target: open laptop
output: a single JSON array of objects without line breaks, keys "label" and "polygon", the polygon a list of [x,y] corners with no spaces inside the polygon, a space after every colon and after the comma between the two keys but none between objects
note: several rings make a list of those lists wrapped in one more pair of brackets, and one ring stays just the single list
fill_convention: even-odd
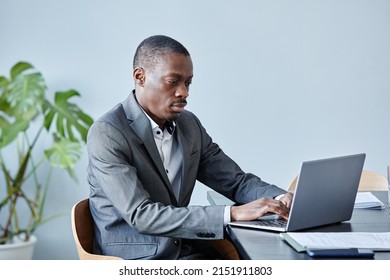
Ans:
[{"label": "open laptop", "polygon": [[289,219],[287,221],[275,215],[266,216],[254,221],[240,221],[230,222],[229,225],[282,232],[300,230],[349,220],[351,218],[365,159],[365,154],[357,154],[345,156],[303,162],[301,168],[290,211]]}]

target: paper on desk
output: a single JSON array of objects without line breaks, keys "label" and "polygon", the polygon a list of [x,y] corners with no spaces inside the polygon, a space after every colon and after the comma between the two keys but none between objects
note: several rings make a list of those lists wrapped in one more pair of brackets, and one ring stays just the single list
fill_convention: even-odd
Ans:
[{"label": "paper on desk", "polygon": [[296,232],[289,232],[287,233],[281,233],[280,236],[299,252],[304,251],[308,248],[365,248],[377,251],[390,251],[390,232]]},{"label": "paper on desk", "polygon": [[356,198],[354,208],[367,209],[382,209],[385,207],[383,203],[374,195],[370,192],[358,192]]}]

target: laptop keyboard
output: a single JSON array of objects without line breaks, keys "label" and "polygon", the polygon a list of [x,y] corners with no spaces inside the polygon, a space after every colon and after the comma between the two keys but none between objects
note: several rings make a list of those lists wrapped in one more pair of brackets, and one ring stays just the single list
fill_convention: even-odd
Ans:
[{"label": "laptop keyboard", "polygon": [[274,220],[263,220],[257,221],[257,224],[261,226],[276,227],[286,227],[287,223],[287,220],[281,219],[278,219]]}]

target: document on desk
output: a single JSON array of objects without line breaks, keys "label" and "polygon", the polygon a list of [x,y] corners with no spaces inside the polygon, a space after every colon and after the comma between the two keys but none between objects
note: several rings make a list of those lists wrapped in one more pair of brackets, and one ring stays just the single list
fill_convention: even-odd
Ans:
[{"label": "document on desk", "polygon": [[356,198],[354,206],[354,208],[367,209],[378,209],[376,210],[384,209],[385,206],[384,205],[377,197],[370,192],[358,192]]},{"label": "document on desk", "polygon": [[371,249],[375,251],[390,251],[390,232],[289,232],[285,233],[280,233],[282,239],[294,248],[297,252],[303,252],[310,248],[350,248]]}]

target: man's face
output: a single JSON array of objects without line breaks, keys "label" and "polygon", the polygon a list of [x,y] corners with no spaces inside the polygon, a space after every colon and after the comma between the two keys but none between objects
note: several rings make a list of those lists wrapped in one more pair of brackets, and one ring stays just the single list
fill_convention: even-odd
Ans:
[{"label": "man's face", "polygon": [[[168,53],[161,56],[157,61],[153,68],[149,69],[138,69],[143,74],[137,76],[137,69],[133,71],[137,86],[136,91],[137,100],[149,116],[163,129],[166,121],[172,121],[178,118],[181,112],[183,112],[186,104],[186,99],[189,94],[189,87],[191,83],[193,75],[193,67],[191,58],[182,54],[172,53]],[[139,77],[143,78],[142,82]]]}]

